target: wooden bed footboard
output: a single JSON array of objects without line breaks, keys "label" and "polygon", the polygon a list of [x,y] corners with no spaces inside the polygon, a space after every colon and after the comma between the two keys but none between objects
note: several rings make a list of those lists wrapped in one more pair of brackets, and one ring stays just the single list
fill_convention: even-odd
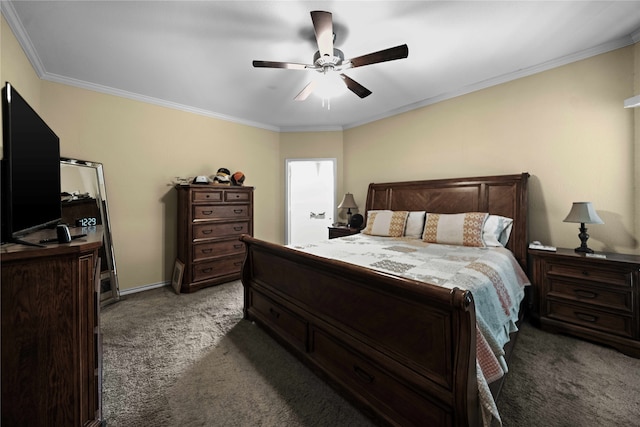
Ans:
[{"label": "wooden bed footboard", "polygon": [[371,270],[334,260],[329,260],[244,235],[240,238],[246,245],[247,253],[242,272],[244,291],[244,317],[259,324],[324,379],[334,386],[368,415],[387,425],[474,426],[481,424],[476,375],[476,324],[475,307],[471,293],[457,289],[451,290]]}]

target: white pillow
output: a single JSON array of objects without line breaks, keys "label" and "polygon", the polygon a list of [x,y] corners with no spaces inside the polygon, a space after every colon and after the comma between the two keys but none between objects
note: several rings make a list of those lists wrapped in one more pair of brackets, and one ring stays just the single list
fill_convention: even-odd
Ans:
[{"label": "white pillow", "polygon": [[476,247],[486,247],[482,238],[484,225],[489,213],[473,212],[468,213],[452,214],[445,214],[427,213],[423,237],[424,242],[443,244],[467,246]]},{"label": "white pillow", "polygon": [[486,246],[491,247],[503,247],[507,244],[511,231],[513,223],[513,219],[496,215],[489,215],[485,223],[483,230],[483,240]]},{"label": "white pillow", "polygon": [[404,234],[405,237],[411,237],[420,238],[423,233],[425,221],[425,211],[410,211],[407,219]]},{"label": "white pillow", "polygon": [[372,235],[392,237],[399,237],[403,236],[406,222],[409,211],[401,211],[380,210],[376,211],[367,211],[367,223],[365,228],[360,233]]}]

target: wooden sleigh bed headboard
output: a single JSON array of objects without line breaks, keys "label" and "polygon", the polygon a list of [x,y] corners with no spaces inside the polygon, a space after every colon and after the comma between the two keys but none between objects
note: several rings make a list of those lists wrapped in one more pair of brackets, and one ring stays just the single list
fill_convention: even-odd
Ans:
[{"label": "wooden sleigh bed headboard", "polygon": [[[476,323],[475,304],[471,292],[457,288],[451,289],[412,280],[339,261],[316,256],[302,251],[243,235],[241,239],[247,248],[242,271],[242,282],[244,286],[244,318],[256,322],[320,376],[329,382],[366,413],[384,424],[408,426],[481,426],[480,405],[476,372]],[[369,186],[366,211],[377,209],[426,211],[434,213],[486,212],[514,218],[514,225],[508,246],[526,269],[527,220],[527,173],[516,175],[375,184]]]},{"label": "wooden sleigh bed headboard", "polygon": [[513,253],[523,269],[527,271],[528,226],[527,222],[528,202],[527,194],[528,172],[515,175],[506,175],[496,176],[387,183],[373,183],[369,185],[365,210],[392,210],[425,211],[435,213],[486,212],[511,218],[514,220],[511,236],[507,246]]}]

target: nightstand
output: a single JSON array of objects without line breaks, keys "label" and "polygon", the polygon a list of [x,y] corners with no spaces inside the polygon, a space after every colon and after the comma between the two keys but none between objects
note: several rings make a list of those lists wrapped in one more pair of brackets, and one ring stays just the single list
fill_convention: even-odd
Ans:
[{"label": "nightstand", "polygon": [[356,228],[351,228],[344,226],[346,227],[328,227],[329,233],[329,239],[333,239],[334,238],[347,236],[360,233],[360,229]]},{"label": "nightstand", "polygon": [[640,256],[608,253],[601,253],[605,258],[592,257],[577,253],[572,249],[558,248],[556,252],[529,250],[533,293],[532,320],[544,330],[569,334],[613,347],[630,356],[640,358],[640,293],[639,289],[640,269]]}]

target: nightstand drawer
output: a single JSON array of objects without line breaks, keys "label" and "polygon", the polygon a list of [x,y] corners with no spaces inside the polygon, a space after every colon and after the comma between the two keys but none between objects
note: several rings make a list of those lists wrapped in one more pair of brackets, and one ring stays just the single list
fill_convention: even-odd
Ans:
[{"label": "nightstand drawer", "polygon": [[356,234],[360,233],[360,229],[355,228],[343,227],[329,227],[329,239],[330,239],[347,236]]},{"label": "nightstand drawer", "polygon": [[556,280],[556,278],[550,278],[548,296],[576,301],[586,304],[619,310],[631,313],[633,308],[632,295],[631,291],[616,291],[617,288],[611,287],[607,289],[595,286],[587,286],[573,282],[561,280]]},{"label": "nightstand drawer", "polygon": [[612,269],[604,269],[595,267],[586,263],[582,266],[578,265],[570,265],[550,263],[548,272],[547,273],[550,278],[555,277],[562,277],[602,283],[619,286],[630,287],[632,283],[632,273],[627,271],[619,271]]},{"label": "nightstand drawer", "polygon": [[591,309],[577,305],[567,304],[549,299],[547,302],[547,317],[570,323],[577,324],[591,329],[600,330],[612,334],[628,337],[633,337],[633,326],[632,317],[622,316]]}]

